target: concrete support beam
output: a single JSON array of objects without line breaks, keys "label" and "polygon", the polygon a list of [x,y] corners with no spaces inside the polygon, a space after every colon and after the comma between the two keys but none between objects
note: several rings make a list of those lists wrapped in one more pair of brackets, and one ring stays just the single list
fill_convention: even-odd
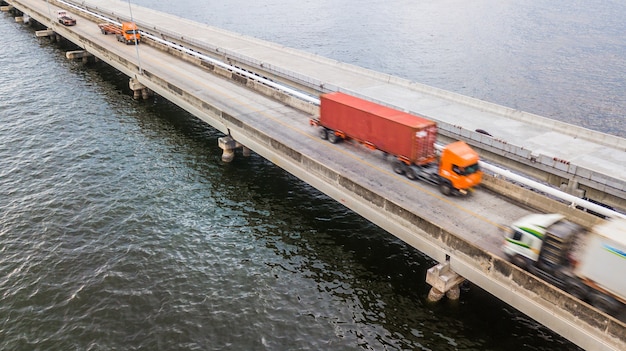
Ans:
[{"label": "concrete support beam", "polygon": [[434,302],[438,301],[442,298],[444,294],[451,300],[457,300],[460,296],[460,285],[465,279],[450,269],[450,265],[447,261],[446,263],[441,263],[431,268],[427,271],[426,282],[432,286],[428,296],[428,300]]},{"label": "concrete support beam", "polygon": [[94,56],[88,52],[84,50],[78,50],[74,51],[70,51],[66,52],[66,58],[69,59],[83,59],[83,62],[84,60]]},{"label": "concrete support beam", "polygon": [[222,160],[224,162],[230,162],[234,159],[235,155],[235,150],[238,148],[242,148],[242,152],[244,157],[250,157],[251,150],[235,140],[230,136],[226,136],[218,139],[218,146],[223,149]]},{"label": "concrete support beam", "polygon": [[17,16],[14,17],[15,21],[18,23],[30,24],[30,17],[28,14],[22,13],[21,15]]},{"label": "concrete support beam", "polygon": [[249,157],[251,154],[251,150],[248,148],[242,145],[242,153],[244,157]]},{"label": "concrete support beam", "polygon": [[218,139],[218,145],[222,150],[223,148],[222,161],[225,162],[230,162],[234,159],[236,146],[236,141],[229,136],[225,136],[227,137],[222,137]]},{"label": "concrete support beam", "polygon": [[45,30],[40,30],[35,32],[36,37],[50,37],[56,34],[54,32],[52,29],[47,29]]},{"label": "concrete support beam", "polygon": [[0,11],[5,12],[9,12],[14,9],[14,7],[10,5],[6,5],[8,6],[0,6]]},{"label": "concrete support beam", "polygon": [[148,88],[142,84],[135,78],[131,78],[129,81],[129,86],[130,88],[133,92],[133,98],[137,100],[141,97],[145,100],[149,98],[149,97],[153,95],[153,92]]},{"label": "concrete support beam", "polygon": [[581,198],[585,197],[585,190],[579,188],[579,182],[576,180],[570,179],[568,183],[562,183],[560,186],[560,190],[574,196]]}]

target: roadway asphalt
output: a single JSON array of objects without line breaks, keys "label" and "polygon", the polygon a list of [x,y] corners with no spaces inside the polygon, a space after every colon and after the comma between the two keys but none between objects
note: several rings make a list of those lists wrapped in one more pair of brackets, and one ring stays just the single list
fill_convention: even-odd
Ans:
[{"label": "roadway asphalt", "polygon": [[[500,246],[502,242],[500,230],[502,224],[507,224],[533,211],[504,198],[480,188],[469,197],[446,197],[440,194],[435,186],[407,179],[394,173],[389,163],[379,151],[372,151],[356,144],[346,142],[333,145],[319,138],[315,129],[308,124],[310,116],[274,100],[261,95],[229,80],[219,77],[202,68],[147,45],[139,45],[139,58],[143,69],[162,78],[211,105],[229,113],[233,117],[309,157],[323,164],[364,187],[385,195],[388,199],[476,245],[497,256],[501,256]],[[95,23],[79,18],[77,25],[71,29],[87,40],[104,47],[130,62],[137,62],[137,51],[135,47],[118,43],[114,37],[102,35]],[[41,13],[47,13],[46,2],[28,2]],[[213,125],[220,130],[226,130],[230,122],[224,119],[220,125]],[[268,160],[278,164],[275,160]]]},{"label": "roadway asphalt", "polygon": [[[544,155],[546,160],[565,160],[569,171],[619,189],[626,187],[626,139],[551,120],[546,118],[452,93],[325,58],[188,20],[142,7],[133,7],[133,14],[139,23],[144,22],[169,33],[184,33],[185,40],[193,40],[204,43],[208,47],[218,47],[223,52],[244,56],[305,78],[322,83],[329,89],[333,87],[410,111],[470,131],[482,128],[507,145],[520,147],[531,151],[534,156]],[[91,6],[109,9],[118,15],[127,15],[129,8],[125,2],[113,0],[100,0],[96,2],[83,1]],[[588,170],[595,173],[590,176]],[[557,166],[563,167],[564,163]]]},{"label": "roadway asphalt", "polygon": [[[186,62],[147,45],[140,45],[139,55],[143,70],[157,72],[163,78],[187,91],[193,92],[199,98],[226,111],[238,119],[254,126],[268,135],[346,175],[353,180],[387,196],[409,210],[420,214],[430,221],[440,225],[482,248],[499,255],[502,241],[499,225],[509,223],[531,211],[483,189],[479,189],[467,197],[446,197],[440,194],[437,187],[417,181],[411,181],[394,173],[381,152],[367,149],[357,144],[345,142],[334,145],[319,138],[316,129],[308,124],[310,116],[271,99],[262,96],[228,80],[220,78],[195,65]],[[114,37],[102,35],[97,27],[92,24],[75,28],[97,43],[115,42]],[[131,62],[137,55],[135,48],[119,43],[115,48]]]},{"label": "roadway asphalt", "polygon": [[[199,98],[225,111],[274,138],[340,172],[356,182],[382,193],[407,209],[416,213],[492,253],[501,256],[500,246],[502,242],[500,227],[532,211],[484,189],[478,189],[468,197],[446,197],[440,194],[437,187],[418,181],[412,181],[393,172],[389,162],[380,151],[372,151],[352,142],[343,142],[334,145],[317,137],[317,130],[308,123],[311,116],[263,96],[229,80],[218,77],[196,65],[184,61],[148,45],[140,45],[138,54],[143,70],[155,73],[177,86],[194,94]],[[95,43],[114,49],[115,53],[132,62],[137,60],[137,51],[134,46],[116,42],[115,36],[103,35],[93,22],[79,19],[73,30]],[[37,2],[32,5],[44,14],[48,11],[44,3]]]}]

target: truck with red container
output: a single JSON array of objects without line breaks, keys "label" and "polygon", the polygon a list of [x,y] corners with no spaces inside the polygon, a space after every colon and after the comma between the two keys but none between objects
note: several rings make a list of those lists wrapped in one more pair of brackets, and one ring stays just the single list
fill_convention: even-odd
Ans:
[{"label": "truck with red container", "polygon": [[311,125],[319,127],[319,136],[334,144],[342,140],[354,140],[374,150],[378,150],[395,157],[392,167],[396,173],[403,174],[410,179],[421,179],[438,186],[441,192],[446,195],[455,194],[467,194],[469,190],[478,185],[483,177],[478,163],[479,155],[463,141],[458,141],[444,147],[439,156],[435,147],[437,132],[436,122],[411,114],[340,92],[321,95],[320,118],[311,120]]}]

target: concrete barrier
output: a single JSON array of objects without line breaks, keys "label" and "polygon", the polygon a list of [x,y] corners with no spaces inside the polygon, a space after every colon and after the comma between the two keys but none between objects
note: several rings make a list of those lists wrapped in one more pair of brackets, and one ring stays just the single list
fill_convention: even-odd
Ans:
[{"label": "concrete barrier", "polygon": [[[454,271],[469,279],[513,306],[527,313],[582,347],[611,350],[626,350],[626,325],[600,312],[490,253],[457,236],[438,224],[431,222],[418,213],[413,212],[375,190],[348,178],[324,164],[275,139],[229,113],[207,103],[180,87],[174,86],[153,72],[144,71],[142,75],[137,75],[139,67],[134,63],[113,55],[86,38],[78,37],[66,28],[68,38],[84,46],[87,50],[154,91],[198,117],[223,133],[232,135],[234,139],[337,200],[412,246],[440,262],[449,261]],[[523,201],[538,201],[530,196]],[[493,189],[503,184],[495,184]]]},{"label": "concrete barrier", "polygon": [[484,174],[481,186],[482,187],[499,194],[502,194],[515,201],[525,206],[533,208],[546,213],[560,213],[564,215],[573,222],[588,228],[603,221],[599,217],[572,207],[564,203],[546,196],[535,191],[509,182],[505,180],[488,174]]}]

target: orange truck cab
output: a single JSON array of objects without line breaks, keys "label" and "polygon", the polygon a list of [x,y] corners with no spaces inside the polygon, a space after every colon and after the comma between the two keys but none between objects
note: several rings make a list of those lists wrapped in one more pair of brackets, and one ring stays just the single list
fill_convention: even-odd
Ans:
[{"label": "orange truck cab", "polygon": [[463,194],[481,182],[482,178],[482,172],[479,166],[479,154],[463,141],[458,141],[447,145],[442,150],[439,162],[439,175],[441,178],[440,186],[445,194],[443,189],[447,186],[451,187],[450,191],[455,190]]},{"label": "orange truck cab", "polygon": [[134,44],[135,42],[139,43],[141,38],[137,25],[133,22],[123,22],[122,25],[122,34],[121,34],[126,44]]},{"label": "orange truck cab", "polygon": [[133,22],[122,22],[122,26],[112,23],[106,22],[98,24],[102,34],[114,34],[117,40],[124,43],[128,44],[132,44],[139,43],[141,39],[141,35],[136,24]]},{"label": "orange truck cab", "polygon": [[310,120],[310,124],[318,128],[318,136],[334,144],[342,140],[354,140],[373,150],[379,150],[395,158],[391,165],[395,173],[405,175],[409,180],[420,179],[437,186],[444,195],[465,195],[481,182],[482,174],[479,167],[479,155],[462,140],[446,145],[438,158],[435,145],[438,133],[436,122],[423,117],[402,111],[340,92],[333,92],[320,96],[320,118]]}]

